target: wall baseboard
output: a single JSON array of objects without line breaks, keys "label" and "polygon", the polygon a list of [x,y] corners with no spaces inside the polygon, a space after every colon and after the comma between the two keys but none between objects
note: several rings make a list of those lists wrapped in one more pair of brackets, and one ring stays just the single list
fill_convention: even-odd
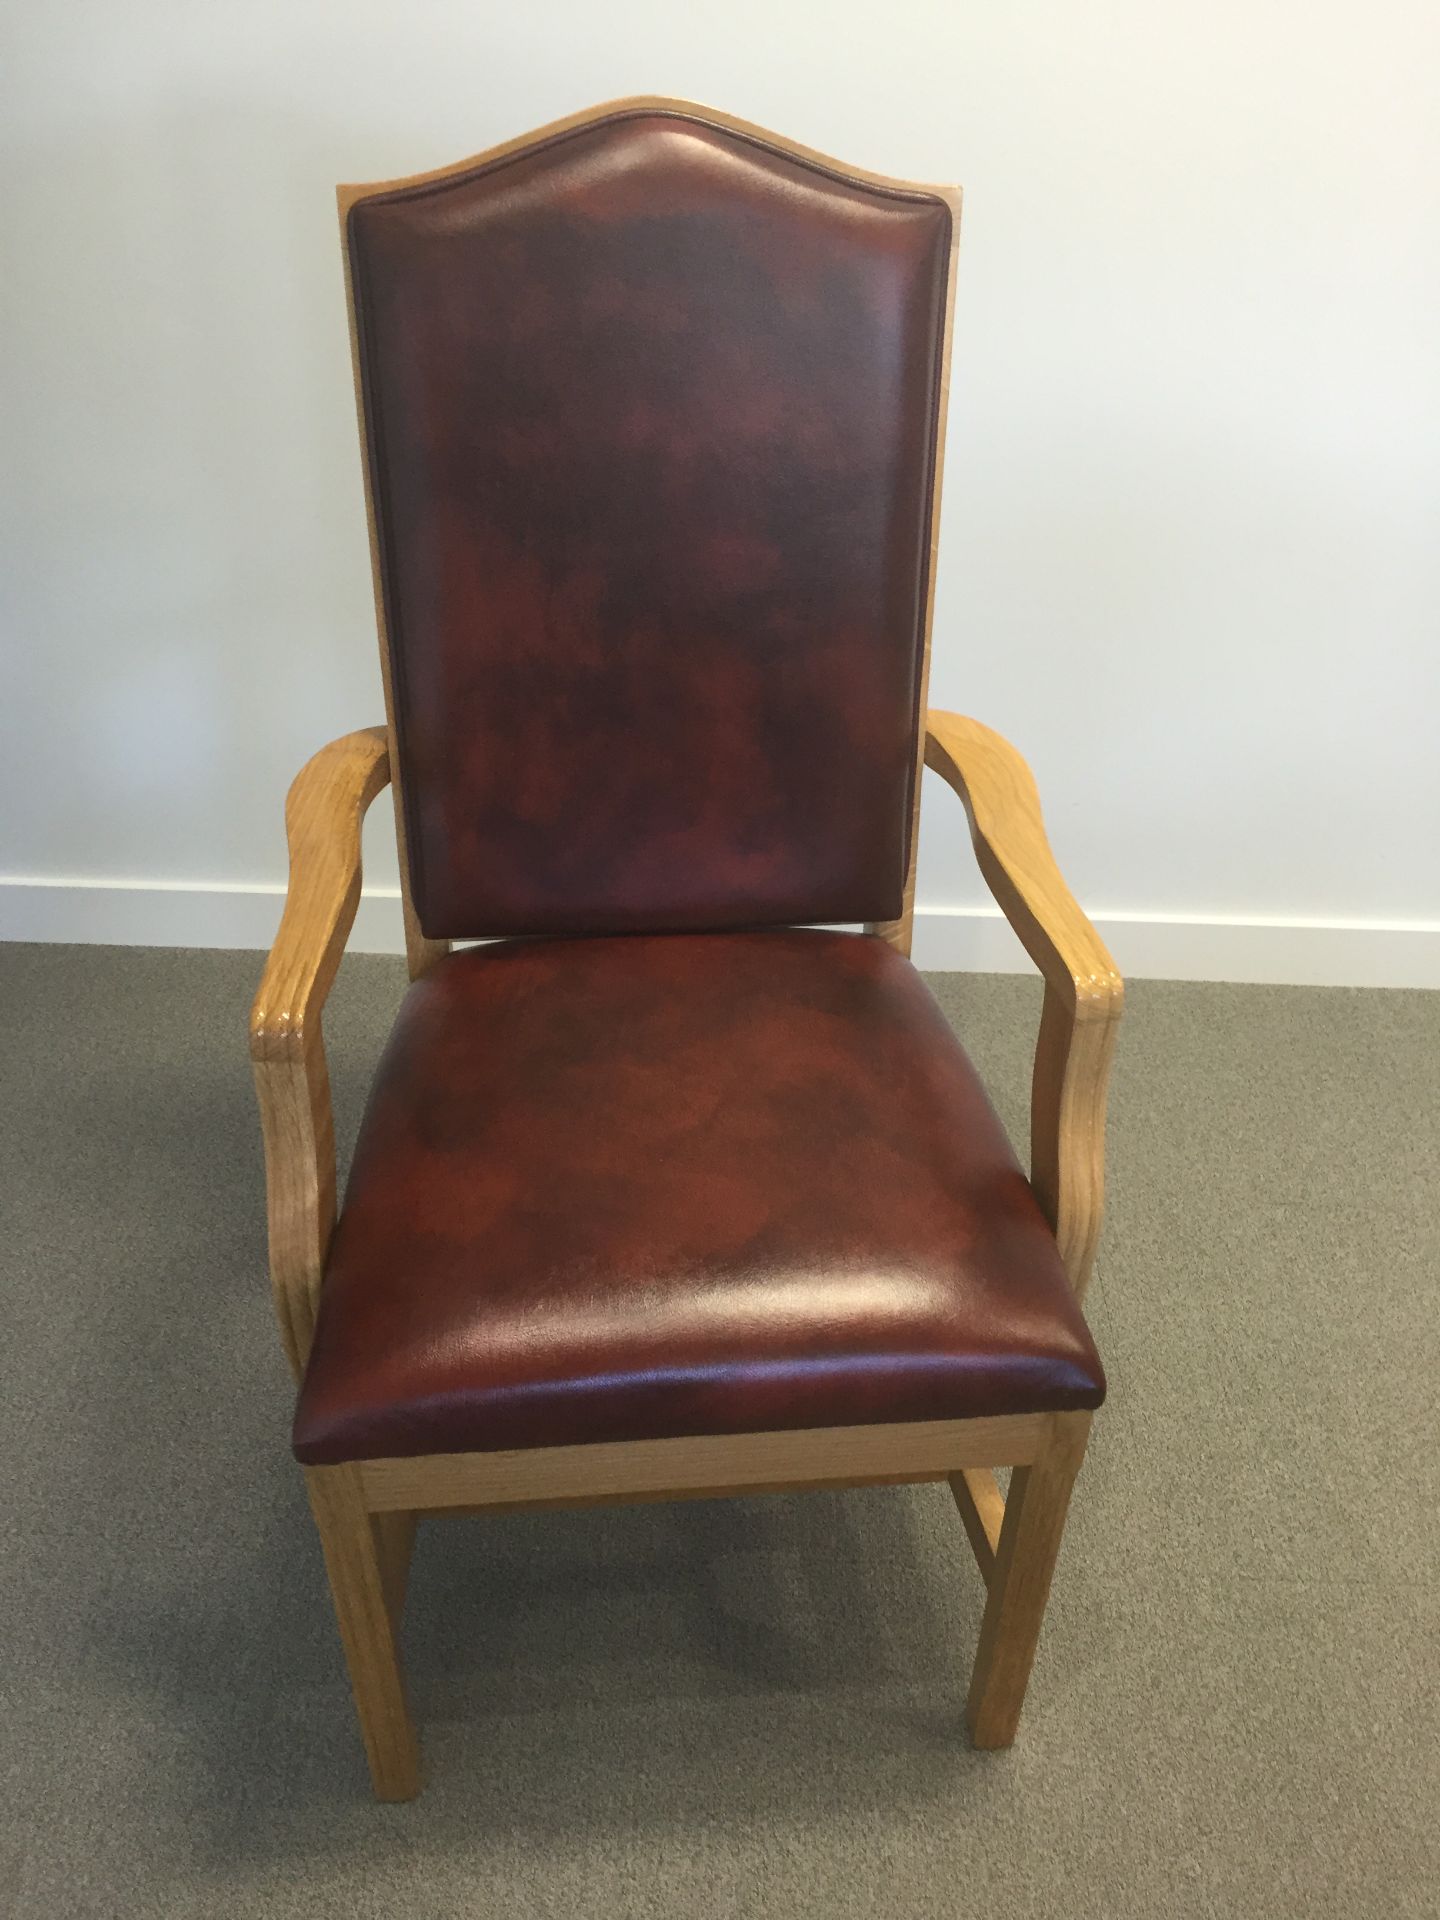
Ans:
[{"label": "wall baseboard", "polygon": [[[0,877],[0,940],[64,943],[267,950],[273,941],[283,908],[285,887],[277,883],[244,884]],[[366,887],[349,941],[352,950],[371,953],[404,953],[404,937],[398,887]]]},{"label": "wall baseboard", "polygon": [[[1126,978],[1333,986],[1440,988],[1440,923],[1355,921],[1127,912],[1095,912],[1092,918]],[[915,964],[933,971],[1025,972],[1032,963],[996,907],[917,907],[914,946]]]},{"label": "wall baseboard", "polygon": [[[1440,988],[1440,924],[1118,912],[1093,915],[1123,972],[1130,978],[1191,979],[1258,983]],[[279,921],[284,889],[275,884],[253,885],[0,877],[0,939],[39,942],[262,949],[269,946]],[[917,908],[914,955],[917,965],[935,971],[1029,972],[1031,964],[996,908],[989,906],[922,906]],[[358,952],[402,953],[403,935],[397,888],[366,889],[349,944]]]}]

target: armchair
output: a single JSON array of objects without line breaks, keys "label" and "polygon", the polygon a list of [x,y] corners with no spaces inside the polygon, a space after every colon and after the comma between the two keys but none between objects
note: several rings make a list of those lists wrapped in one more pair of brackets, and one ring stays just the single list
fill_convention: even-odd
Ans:
[{"label": "armchair", "polygon": [[[408,1799],[421,1781],[397,1646],[414,1525],[419,1515],[942,1479],[949,1482],[988,1591],[966,1715],[977,1746],[1014,1739],[1070,1495],[1105,1378],[1080,1310],[1101,1221],[1105,1085],[1122,988],[1113,964],[1057,872],[1025,762],[988,728],[924,708],[959,194],[862,174],[709,109],[648,97],[593,110],[438,174],[340,194],[388,723],[335,740],[302,769],[287,800],[290,892],[250,1020],[266,1157],[271,1270],[283,1344],[300,1384],[294,1434],[323,1548],[376,1794]],[[1031,1179],[1026,1182],[969,1063],[908,960],[921,759],[962,798],[983,875],[1047,982],[1034,1079]],[[321,1016],[360,897],[360,818],[386,781],[394,783],[411,988],[379,1067],[340,1215]]]}]

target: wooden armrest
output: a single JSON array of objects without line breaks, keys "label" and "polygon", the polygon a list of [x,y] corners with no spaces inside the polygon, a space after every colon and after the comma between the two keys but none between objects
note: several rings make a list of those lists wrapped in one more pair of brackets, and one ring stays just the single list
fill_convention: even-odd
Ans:
[{"label": "wooden armrest", "polygon": [[351,733],[326,746],[305,765],[291,787],[285,807],[290,873],[285,908],[250,1015],[250,1043],[265,1147],[271,1274],[282,1337],[297,1377],[309,1351],[321,1274],[336,1219],[336,1178],[333,1125],[320,1016],[358,906],[361,884],[361,826],[365,809],[390,778],[387,732],[381,727]]},{"label": "wooden armrest", "polygon": [[1073,996],[1080,1018],[1119,1018],[1124,984],[1111,956],[1063,880],[1046,836],[1036,784],[1025,760],[1001,735],[971,719],[933,710],[928,714],[925,761],[956,791],[966,809],[979,865],[1000,907],[1046,981],[1060,992]]},{"label": "wooden armrest", "polygon": [[361,885],[361,826],[366,808],[390,780],[387,732],[378,726],[348,734],[325,746],[307,762],[292,784],[285,804],[290,877],[283,915],[251,1012],[250,1041],[254,1061],[296,1057],[303,1049],[307,1017],[321,1008],[334,978],[359,901]]},{"label": "wooden armrest", "polygon": [[1047,983],[1032,1085],[1031,1182],[1052,1226],[1075,1291],[1083,1297],[1093,1265],[1103,1209],[1105,1108],[1111,1057],[1123,1000],[1123,981],[1107,948],[1069,891],[1049,847],[1034,779],[1021,755],[996,732],[968,718],[933,710],[928,714],[925,760],[957,793],[966,809],[979,866],[998,904]]}]

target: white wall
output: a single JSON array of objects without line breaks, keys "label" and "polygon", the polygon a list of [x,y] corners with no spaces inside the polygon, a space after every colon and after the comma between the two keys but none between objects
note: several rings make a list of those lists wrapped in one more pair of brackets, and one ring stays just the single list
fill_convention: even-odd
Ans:
[{"label": "white wall", "polygon": [[[0,887],[5,930],[20,936],[263,941],[284,875],[279,802],[292,769],[322,739],[380,714],[331,186],[438,165],[597,99],[653,89],[705,99],[863,165],[967,188],[933,696],[1007,730],[1035,764],[1065,868],[1130,971],[1440,982],[1440,538],[1440,13],[1431,0],[950,1],[738,0],[704,10],[662,0],[485,5],[482,0],[58,1],[8,12],[3,103],[6,531],[0,872],[27,882],[149,882],[140,888]],[[956,805],[931,781],[919,892],[931,908],[980,903]],[[921,955],[934,961],[1005,958],[988,922],[940,913],[922,921]],[[394,904],[368,911],[366,937],[389,938]],[[380,833],[371,874],[394,881]]]}]

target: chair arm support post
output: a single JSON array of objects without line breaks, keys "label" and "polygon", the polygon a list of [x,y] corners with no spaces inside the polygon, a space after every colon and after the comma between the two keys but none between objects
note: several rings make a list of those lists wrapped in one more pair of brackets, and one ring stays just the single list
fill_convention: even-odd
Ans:
[{"label": "chair arm support post", "polygon": [[1036,786],[1025,760],[1000,735],[968,718],[931,710],[927,723],[926,764],[944,778],[965,805],[978,864],[998,904],[1045,980],[1045,995],[1032,1083],[1031,1183],[1052,1227],[1077,1296],[1083,1298],[1093,1265],[1103,1210],[1106,1095],[1117,1027],[1123,1005],[1123,981],[1109,952],[1064,883],[1047,840]]},{"label": "chair arm support post", "polygon": [[366,808],[391,778],[387,734],[382,726],[351,733],[331,743],[307,762],[291,787],[285,806],[290,875],[285,907],[250,1015],[250,1045],[265,1151],[271,1277],[282,1339],[297,1378],[309,1352],[320,1280],[336,1218],[336,1173],[333,1123],[321,1017],[359,902],[361,886],[361,826]]}]

